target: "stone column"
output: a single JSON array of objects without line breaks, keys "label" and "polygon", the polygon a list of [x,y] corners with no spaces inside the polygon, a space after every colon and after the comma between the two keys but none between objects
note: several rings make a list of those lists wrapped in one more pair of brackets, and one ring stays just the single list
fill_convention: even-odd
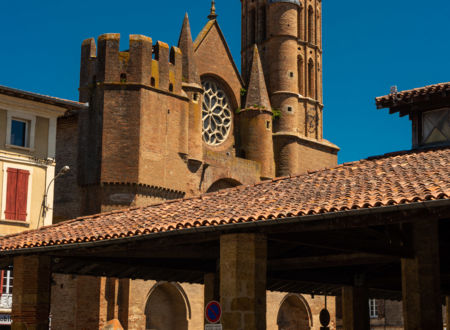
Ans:
[{"label": "stone column", "polygon": [[51,287],[51,260],[49,257],[35,256],[18,256],[14,258],[14,288],[13,293],[12,316],[13,323],[11,329],[16,330],[49,330],[50,299]]},{"label": "stone column", "polygon": [[445,309],[446,319],[446,328],[449,329],[450,329],[450,296],[447,296],[446,299],[446,305]]},{"label": "stone column", "polygon": [[440,272],[438,220],[432,219],[427,219],[427,221],[422,221],[412,224],[408,229],[415,257],[402,259],[402,275],[403,307],[405,330],[415,330],[424,329],[435,330],[443,328],[442,305],[440,286]]},{"label": "stone column", "polygon": [[223,312],[222,322],[224,330],[266,330],[266,287],[267,265],[267,240],[264,235],[254,234],[228,234],[221,236],[220,245],[220,295]]},{"label": "stone column", "polygon": [[219,275],[215,273],[208,273],[204,275],[204,305],[205,305],[212,301],[220,301],[220,294],[219,292],[220,288]]},{"label": "stone column", "polygon": [[343,329],[348,330],[370,330],[369,306],[368,289],[364,286],[349,286],[347,287],[343,287],[342,292],[342,319]]}]

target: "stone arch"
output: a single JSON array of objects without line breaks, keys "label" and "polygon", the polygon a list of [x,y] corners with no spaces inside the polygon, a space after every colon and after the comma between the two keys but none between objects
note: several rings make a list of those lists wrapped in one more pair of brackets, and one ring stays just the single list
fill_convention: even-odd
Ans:
[{"label": "stone arch", "polygon": [[242,184],[238,181],[234,179],[228,178],[224,178],[217,180],[207,189],[207,193],[214,192],[224,189],[235,187],[240,185]]},{"label": "stone arch", "polygon": [[191,316],[191,310],[189,301],[187,295],[178,283],[158,282],[149,292],[145,308],[146,324],[146,329],[151,330],[155,329],[160,330],[171,330],[175,329],[184,330],[188,330],[188,320]]},{"label": "stone arch", "polygon": [[309,330],[313,327],[312,318],[312,314],[309,305],[304,297],[300,295],[296,294],[288,294],[281,303],[277,318],[277,324],[279,330]]}]

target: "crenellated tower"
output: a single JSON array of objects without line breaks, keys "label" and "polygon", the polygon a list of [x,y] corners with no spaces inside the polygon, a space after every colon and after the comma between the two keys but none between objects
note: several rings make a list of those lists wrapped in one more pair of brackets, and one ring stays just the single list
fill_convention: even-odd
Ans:
[{"label": "crenellated tower", "polygon": [[308,169],[317,168],[317,164],[310,165],[305,157],[305,149],[319,149],[324,152],[337,154],[338,148],[327,141],[323,139],[322,55],[321,20],[322,0],[241,0],[242,10],[242,75],[247,82],[252,62],[253,47],[256,43],[260,51],[263,68],[272,107],[281,113],[274,123],[274,141],[277,169],[277,175],[289,175],[301,173]]},{"label": "crenellated tower", "polygon": [[[164,42],[153,43],[151,38],[140,35],[130,35],[129,40],[129,50],[120,51],[120,34],[104,34],[98,38],[97,46],[94,39],[85,40],[82,45],[80,81],[80,101],[90,103],[90,110],[79,114],[79,148],[78,179],[80,186],[85,187],[85,213],[98,212],[121,206],[148,204],[154,201],[180,197],[188,190],[186,183],[175,179],[171,173],[185,170],[185,160],[191,159],[201,160],[202,155],[198,148],[199,133],[191,133],[191,140],[195,142],[190,144],[189,131],[198,131],[198,128],[193,129],[190,124],[190,108],[195,108],[195,103],[201,102],[201,88],[198,84],[199,78],[191,74],[185,74],[188,81],[183,81],[183,73],[196,65],[189,65],[190,59],[185,57],[185,66],[182,53],[178,47],[170,47]],[[185,47],[186,43],[180,43]]]}]

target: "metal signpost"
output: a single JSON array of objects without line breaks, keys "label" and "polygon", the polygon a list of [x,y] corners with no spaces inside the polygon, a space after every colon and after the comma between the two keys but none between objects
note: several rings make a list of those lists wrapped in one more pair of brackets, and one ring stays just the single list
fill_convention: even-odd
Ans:
[{"label": "metal signpost", "polygon": [[220,305],[221,304],[215,301],[212,301],[206,305],[205,312],[205,317],[209,324],[205,324],[205,330],[222,330],[222,325],[219,323],[221,318],[222,310]]}]

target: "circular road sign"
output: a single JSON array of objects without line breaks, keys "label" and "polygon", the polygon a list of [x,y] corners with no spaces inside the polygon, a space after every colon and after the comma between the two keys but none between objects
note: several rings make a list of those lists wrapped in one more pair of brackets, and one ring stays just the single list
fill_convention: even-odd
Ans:
[{"label": "circular road sign", "polygon": [[205,309],[205,316],[208,322],[213,323],[217,323],[219,322],[221,317],[222,311],[221,307],[219,303],[215,301],[211,301],[213,302],[208,303]]}]

